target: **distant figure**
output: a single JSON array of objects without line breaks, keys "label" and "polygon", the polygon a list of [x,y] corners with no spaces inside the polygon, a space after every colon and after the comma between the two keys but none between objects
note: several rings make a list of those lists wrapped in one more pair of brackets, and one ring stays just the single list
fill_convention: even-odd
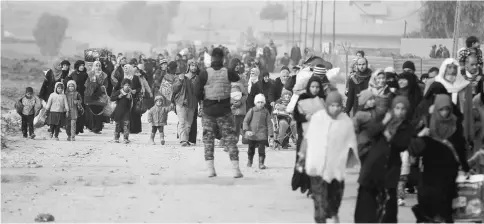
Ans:
[{"label": "distant figure", "polygon": [[436,58],[436,45],[435,44],[431,46],[431,50],[429,56],[431,58]]},{"label": "distant figure", "polygon": [[301,49],[299,47],[297,43],[295,43],[291,50],[291,55],[290,55],[293,65],[298,65],[298,64],[302,57],[301,53]]},{"label": "distant figure", "polygon": [[447,50],[446,46],[444,46],[442,52],[442,58],[450,58],[450,53],[448,49]]},{"label": "distant figure", "polygon": [[442,53],[443,51],[442,44],[439,44],[439,47],[437,51],[436,52],[436,57],[434,58],[442,58]]}]

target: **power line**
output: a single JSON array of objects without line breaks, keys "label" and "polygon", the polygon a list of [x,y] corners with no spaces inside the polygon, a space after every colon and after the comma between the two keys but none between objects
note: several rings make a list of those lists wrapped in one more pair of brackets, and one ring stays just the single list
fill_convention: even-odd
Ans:
[{"label": "power line", "polygon": [[[391,18],[387,19],[383,18],[379,20],[388,21],[396,21],[401,20],[413,15],[418,12],[422,9],[423,9],[426,4],[426,2],[423,2],[421,6],[416,10],[412,12],[407,15],[401,17],[395,18]],[[364,13],[369,16],[375,16],[367,12],[363,9],[355,2],[354,4],[358,9]]]}]

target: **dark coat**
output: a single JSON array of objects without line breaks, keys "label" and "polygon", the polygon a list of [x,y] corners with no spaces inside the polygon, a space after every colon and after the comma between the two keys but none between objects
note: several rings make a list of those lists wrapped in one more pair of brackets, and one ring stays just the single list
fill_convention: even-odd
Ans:
[{"label": "dark coat", "polygon": [[119,90],[117,90],[112,93],[111,97],[111,101],[115,101],[117,102],[116,107],[113,112],[112,118],[113,116],[114,121],[118,122],[125,121],[129,120],[130,118],[131,109],[133,104],[133,98],[131,94],[129,99],[126,94],[124,97],[123,95],[120,99],[119,96],[122,92]]},{"label": "dark coat", "polygon": [[397,130],[390,142],[389,143],[383,133],[386,127],[380,122],[375,120],[370,124],[368,126],[368,133],[371,140],[371,145],[367,156],[361,167],[358,182],[359,184],[367,187],[371,187],[392,189],[396,188],[399,180],[402,162],[399,154],[408,148],[410,141],[415,136],[415,131],[411,123],[405,120],[397,129]]},{"label": "dark coat", "polygon": [[266,103],[265,107],[271,112],[272,112],[272,108],[270,104],[270,100],[269,96],[273,87],[272,81],[268,80],[270,81],[266,83],[262,80],[263,81],[260,80],[254,84],[251,88],[250,92],[247,99],[247,111],[254,107],[255,105],[254,100],[256,95],[260,94],[264,95],[266,99]]},{"label": "dark coat", "polygon": [[284,89],[284,85],[279,77],[275,79],[271,88],[269,96],[269,102],[274,102],[281,98],[283,87]]},{"label": "dark coat", "polygon": [[54,77],[54,75],[51,69],[49,69],[45,76],[43,83],[39,92],[39,98],[47,102],[50,95],[50,94],[54,92],[54,88],[56,83],[61,81],[61,76],[60,78],[56,80]]},{"label": "dark coat", "polygon": [[[424,168],[418,190],[418,207],[419,213],[426,217],[432,218],[438,216],[444,218],[446,222],[452,222],[452,201],[457,195],[456,180],[460,163],[464,171],[469,171],[467,160],[465,145],[465,140],[462,127],[459,125],[457,131],[448,139],[455,149],[455,153],[446,145],[441,142],[428,137],[414,138],[411,142],[408,150],[410,155],[416,157],[421,157]],[[458,160],[457,159],[455,154],[457,154]]]}]

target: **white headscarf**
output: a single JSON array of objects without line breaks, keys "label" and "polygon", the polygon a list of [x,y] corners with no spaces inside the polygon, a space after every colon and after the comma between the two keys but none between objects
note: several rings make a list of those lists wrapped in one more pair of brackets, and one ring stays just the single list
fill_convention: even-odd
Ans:
[{"label": "white headscarf", "polygon": [[[452,101],[455,105],[457,103],[458,95],[458,93],[470,84],[470,82],[465,79],[459,71],[459,64],[456,60],[452,58],[448,58],[443,61],[440,68],[439,73],[435,78],[435,82],[437,82],[441,83],[452,96]],[[458,69],[457,70],[456,79],[454,83],[451,83],[447,81],[444,77],[445,74],[447,69],[447,65],[449,65],[451,64],[455,65]]]},{"label": "white headscarf", "polygon": [[132,80],[135,74],[135,68],[130,64],[126,64],[125,63],[124,68],[127,68],[127,72],[125,72],[124,77],[126,79]]}]

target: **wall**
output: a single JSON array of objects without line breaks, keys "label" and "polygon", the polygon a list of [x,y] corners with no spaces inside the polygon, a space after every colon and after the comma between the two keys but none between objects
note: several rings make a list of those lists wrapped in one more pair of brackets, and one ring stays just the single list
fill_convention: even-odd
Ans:
[{"label": "wall", "polygon": [[[343,42],[347,42],[351,43],[352,48],[357,49],[361,48],[388,49],[400,49],[400,36],[372,36],[350,35],[339,35],[337,34],[335,38],[337,46]],[[281,43],[292,42],[292,33],[284,33],[274,33],[272,37],[273,40]],[[332,34],[323,34],[322,42],[324,43],[332,42]],[[315,49],[318,50],[320,49],[319,41],[321,41],[319,34],[316,34],[315,39]],[[307,45],[310,49],[312,45],[312,33],[310,36],[308,33],[307,41]],[[271,33],[264,33],[264,38],[271,38]],[[302,36],[302,41],[300,45],[301,48],[304,48],[304,36]],[[295,35],[296,42],[298,38],[297,32]]]},{"label": "wall", "polygon": [[[453,55],[452,50],[453,44],[452,39],[437,39],[415,38],[402,38],[401,43],[400,54],[404,55],[405,54],[412,54],[424,58],[429,58],[430,51],[432,45],[437,45],[437,48],[441,44],[447,47],[451,54],[451,56]],[[458,50],[465,45],[465,39],[459,39]]]}]

